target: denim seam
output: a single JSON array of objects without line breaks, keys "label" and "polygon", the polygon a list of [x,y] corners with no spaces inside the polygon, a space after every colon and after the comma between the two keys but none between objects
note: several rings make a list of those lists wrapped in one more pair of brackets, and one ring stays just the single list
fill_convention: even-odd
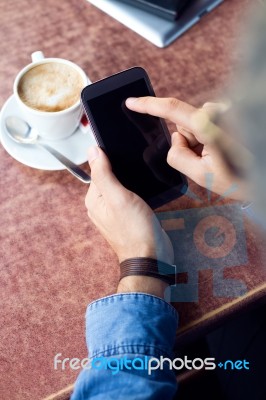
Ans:
[{"label": "denim seam", "polygon": [[149,303],[154,302],[155,304],[159,304],[163,305],[163,307],[177,318],[177,312],[175,308],[170,304],[168,303],[163,299],[159,297],[152,295],[144,293],[139,292],[135,292],[133,293],[122,293],[110,295],[96,300],[90,303],[87,308],[87,311],[93,311],[93,310],[98,308],[102,304],[111,304],[110,299],[112,302],[119,301],[123,301],[126,296],[128,298],[133,297],[138,297],[142,299],[145,303],[147,302]]},{"label": "denim seam", "polygon": [[[130,348],[140,346],[150,350],[153,350],[155,356],[155,353],[161,356],[160,351],[166,354],[170,357],[169,353],[164,349],[154,346],[142,344],[135,344],[133,345],[122,345],[108,348],[101,350],[99,350],[90,357],[91,358],[95,358],[97,355],[102,354],[107,352],[111,352],[114,350],[124,349],[124,354],[136,354],[136,352],[135,350],[127,350]],[[145,352],[141,351],[139,352],[137,352],[137,354],[147,355]],[[119,355],[119,353],[116,354]]]}]

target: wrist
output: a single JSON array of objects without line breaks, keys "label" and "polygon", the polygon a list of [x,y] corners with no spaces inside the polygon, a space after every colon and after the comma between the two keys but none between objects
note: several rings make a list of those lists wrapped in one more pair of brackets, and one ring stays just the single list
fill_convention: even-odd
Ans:
[{"label": "wrist", "polygon": [[146,258],[157,259],[165,263],[172,265],[174,262],[174,253],[172,244],[168,236],[164,230],[160,227],[157,233],[154,233],[155,237],[152,241],[150,240],[135,241],[131,239],[128,242],[129,246],[118,249],[113,248],[118,257],[120,264],[126,260],[134,258]]},{"label": "wrist", "polygon": [[144,257],[136,257],[127,259],[120,263],[120,282],[117,291],[118,293],[125,292],[140,292],[154,295],[166,299],[166,292],[169,294],[170,287],[168,291],[166,290],[169,286],[175,284],[176,267],[173,265],[154,258]]},{"label": "wrist", "polygon": [[153,246],[149,247],[139,247],[138,245],[138,248],[132,248],[128,251],[120,252],[122,253],[117,254],[118,258],[120,264],[124,262],[126,260],[136,258],[143,258],[143,259],[147,258],[155,259],[159,259],[163,262],[170,264],[174,264],[174,258],[172,246],[168,249],[163,251],[157,250]]},{"label": "wrist", "polygon": [[118,285],[117,289],[117,293],[124,293],[139,292],[156,296],[166,300],[168,296],[169,286],[167,283],[156,278],[145,276],[128,276],[121,279]]}]

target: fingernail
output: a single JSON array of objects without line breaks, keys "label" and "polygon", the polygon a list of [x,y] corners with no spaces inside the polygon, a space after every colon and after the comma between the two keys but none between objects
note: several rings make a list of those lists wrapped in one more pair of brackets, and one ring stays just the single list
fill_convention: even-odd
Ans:
[{"label": "fingernail", "polygon": [[99,152],[97,147],[95,146],[93,146],[89,148],[88,153],[88,159],[89,163],[93,163],[91,162],[95,160],[95,159],[99,157]]},{"label": "fingernail", "polygon": [[129,97],[131,98],[127,98],[126,101],[126,105],[129,106],[134,104],[132,103],[135,103],[138,98],[134,97]]}]

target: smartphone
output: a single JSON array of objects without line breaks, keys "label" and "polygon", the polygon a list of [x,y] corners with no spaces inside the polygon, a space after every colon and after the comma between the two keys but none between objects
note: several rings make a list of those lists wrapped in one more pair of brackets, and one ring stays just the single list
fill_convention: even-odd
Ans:
[{"label": "smartphone", "polygon": [[134,67],[91,84],[83,89],[81,97],[86,114],[89,120],[98,145],[104,150],[110,161],[114,173],[123,186],[141,196],[152,208],[156,208],[180,196],[185,193],[187,186],[186,178],[179,172],[168,165],[166,160],[170,145],[170,135],[165,122],[160,118],[131,111],[126,106],[125,101],[129,97],[155,96],[148,75],[142,67]]}]

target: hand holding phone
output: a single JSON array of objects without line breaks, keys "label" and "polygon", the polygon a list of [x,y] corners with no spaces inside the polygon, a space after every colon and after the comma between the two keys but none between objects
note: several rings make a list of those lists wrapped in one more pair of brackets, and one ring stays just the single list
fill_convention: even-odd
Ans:
[{"label": "hand holding phone", "polygon": [[87,115],[90,121],[97,143],[106,153],[110,161],[114,173],[120,182],[128,189],[134,192],[144,199],[151,207],[155,208],[183,194],[186,189],[186,180],[183,175],[168,165],[166,160],[170,145],[170,135],[164,121],[160,118],[149,115],[137,113],[128,109],[125,102],[128,97],[155,96],[146,71],[138,66],[88,85],[82,92],[82,101]]}]

